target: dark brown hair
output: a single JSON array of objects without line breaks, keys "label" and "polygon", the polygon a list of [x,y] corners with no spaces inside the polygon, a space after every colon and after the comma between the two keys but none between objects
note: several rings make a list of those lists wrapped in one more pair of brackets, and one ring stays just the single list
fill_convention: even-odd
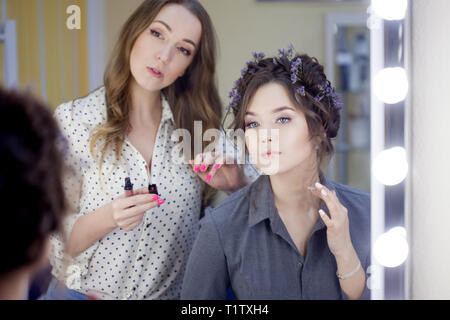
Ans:
[{"label": "dark brown hair", "polygon": [[[249,104],[251,100],[259,88],[266,84],[274,82],[279,84],[286,88],[295,106],[303,112],[305,116],[311,138],[319,137],[320,141],[318,153],[318,160],[321,165],[325,159],[330,158],[333,153],[333,147],[331,139],[336,137],[339,129],[340,121],[340,113],[335,101],[326,95],[321,101],[314,98],[321,94],[323,87],[331,87],[331,83],[327,80],[323,67],[316,59],[304,54],[302,55],[297,55],[291,59],[281,58],[266,58],[254,63],[248,64],[248,68],[235,88],[237,93],[241,98],[238,100],[236,105],[231,108],[234,116],[234,120],[231,126],[234,130],[239,129],[245,130],[244,118]],[[301,73],[298,80],[293,84],[291,80],[291,63],[299,58],[301,59]],[[304,86],[304,95],[300,94],[297,89]]]},{"label": "dark brown hair", "polygon": [[0,150],[2,161],[0,168],[0,190],[2,202],[2,231],[0,235],[0,241],[2,256],[0,267],[0,274],[4,274],[16,268],[32,264],[40,258],[45,248],[46,241],[51,233],[60,230],[65,205],[62,182],[62,160],[58,143],[60,136],[59,129],[48,107],[29,95],[0,88],[0,113],[2,114],[0,126]]}]

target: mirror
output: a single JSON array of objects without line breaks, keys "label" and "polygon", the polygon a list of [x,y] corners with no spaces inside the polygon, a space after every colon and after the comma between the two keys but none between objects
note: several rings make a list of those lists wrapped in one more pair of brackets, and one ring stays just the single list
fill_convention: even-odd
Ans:
[{"label": "mirror", "polygon": [[326,73],[330,80],[335,86],[342,99],[344,106],[341,115],[341,127],[335,146],[335,155],[330,164],[329,176],[340,182],[360,189],[370,193],[370,31],[367,27],[367,14],[328,14],[326,18],[326,63],[327,69]]},{"label": "mirror", "polygon": [[[228,104],[228,93],[245,62],[249,60],[252,50],[274,56],[279,48],[286,48],[291,42],[298,53],[304,52],[318,59],[326,68],[326,74],[341,96],[345,105],[342,114],[341,128],[335,144],[335,154],[327,172],[332,180],[358,188],[372,194],[372,215],[384,214],[377,223],[378,232],[382,232],[389,226],[384,217],[385,199],[394,199],[393,195],[387,193],[371,180],[371,171],[374,149],[374,131],[381,128],[374,128],[373,123],[385,122],[385,114],[373,114],[375,104],[371,84],[374,66],[383,67],[373,54],[377,48],[377,56],[396,56],[399,48],[386,41],[379,31],[375,36],[368,26],[370,0],[331,1],[317,1],[199,0],[210,15],[216,29],[219,48],[217,71],[219,89],[223,104]],[[102,0],[78,1],[83,19],[79,29],[69,30],[65,27],[68,16],[65,11],[72,1],[57,1],[55,7],[47,0],[38,1],[34,7],[28,7],[26,1],[3,1],[1,9],[4,23],[0,33],[4,34],[6,18],[15,21],[17,26],[17,52],[14,56],[18,65],[5,62],[1,71],[2,79],[8,79],[23,88],[30,88],[54,107],[76,97],[83,96],[101,84],[103,71],[121,26],[142,0]],[[12,61],[9,51],[2,44],[1,58]],[[6,78],[7,68],[15,67],[17,78]],[[403,206],[398,206],[396,221],[403,221]],[[401,286],[395,286],[396,298],[405,296]],[[403,120],[402,115],[386,115],[400,124]],[[404,274],[400,272],[388,281],[403,279]],[[389,34],[394,35],[400,31],[395,28]],[[378,298],[395,296],[380,294]],[[44,19],[49,16],[55,19]],[[6,40],[2,35],[1,42]]]}]

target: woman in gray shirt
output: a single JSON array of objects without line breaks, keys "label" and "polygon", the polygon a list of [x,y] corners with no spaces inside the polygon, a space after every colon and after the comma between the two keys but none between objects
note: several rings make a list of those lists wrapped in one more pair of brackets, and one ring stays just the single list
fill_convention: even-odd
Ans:
[{"label": "woman in gray shirt", "polygon": [[306,55],[295,55],[291,46],[287,51],[281,50],[279,56],[265,59],[263,54],[254,54],[255,60],[248,63],[230,95],[232,99],[230,107],[235,117],[233,128],[244,130],[246,149],[258,168],[264,173],[253,183],[238,191],[215,208],[208,208],[189,259],[183,283],[181,299],[226,299],[229,286],[238,299],[352,299],[369,298],[366,282],[365,272],[370,262],[370,198],[367,193],[329,180],[322,174],[321,168],[331,157],[333,150],[331,139],[336,137],[339,127],[341,105],[335,92],[317,60]]}]

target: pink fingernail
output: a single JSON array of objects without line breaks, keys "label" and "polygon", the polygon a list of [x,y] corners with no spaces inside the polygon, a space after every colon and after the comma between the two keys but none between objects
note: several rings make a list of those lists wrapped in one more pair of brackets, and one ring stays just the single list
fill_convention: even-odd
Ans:
[{"label": "pink fingernail", "polygon": [[197,172],[199,171],[199,167],[197,166],[195,166],[194,171]]},{"label": "pink fingernail", "polygon": [[162,200],[158,200],[157,204],[160,205],[164,203],[166,201]]},{"label": "pink fingernail", "polygon": [[208,183],[211,179],[213,177],[210,175],[209,174],[206,178],[206,180]]},{"label": "pink fingernail", "polygon": [[160,198],[159,197],[158,195],[153,195],[152,200],[156,200]]},{"label": "pink fingernail", "polygon": [[216,164],[214,168],[216,170],[220,168],[221,164]]},{"label": "pink fingernail", "polygon": [[202,165],[201,170],[200,168],[201,172],[207,171],[206,170],[206,166],[204,165]]}]

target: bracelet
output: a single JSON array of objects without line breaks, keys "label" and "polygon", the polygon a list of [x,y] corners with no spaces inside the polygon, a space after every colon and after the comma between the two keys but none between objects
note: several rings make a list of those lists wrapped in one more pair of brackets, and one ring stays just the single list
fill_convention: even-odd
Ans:
[{"label": "bracelet", "polygon": [[341,280],[343,280],[347,279],[351,277],[358,272],[361,267],[361,264],[359,260],[357,267],[354,270],[347,274],[343,275],[340,275],[337,271],[336,273],[337,277]]}]

